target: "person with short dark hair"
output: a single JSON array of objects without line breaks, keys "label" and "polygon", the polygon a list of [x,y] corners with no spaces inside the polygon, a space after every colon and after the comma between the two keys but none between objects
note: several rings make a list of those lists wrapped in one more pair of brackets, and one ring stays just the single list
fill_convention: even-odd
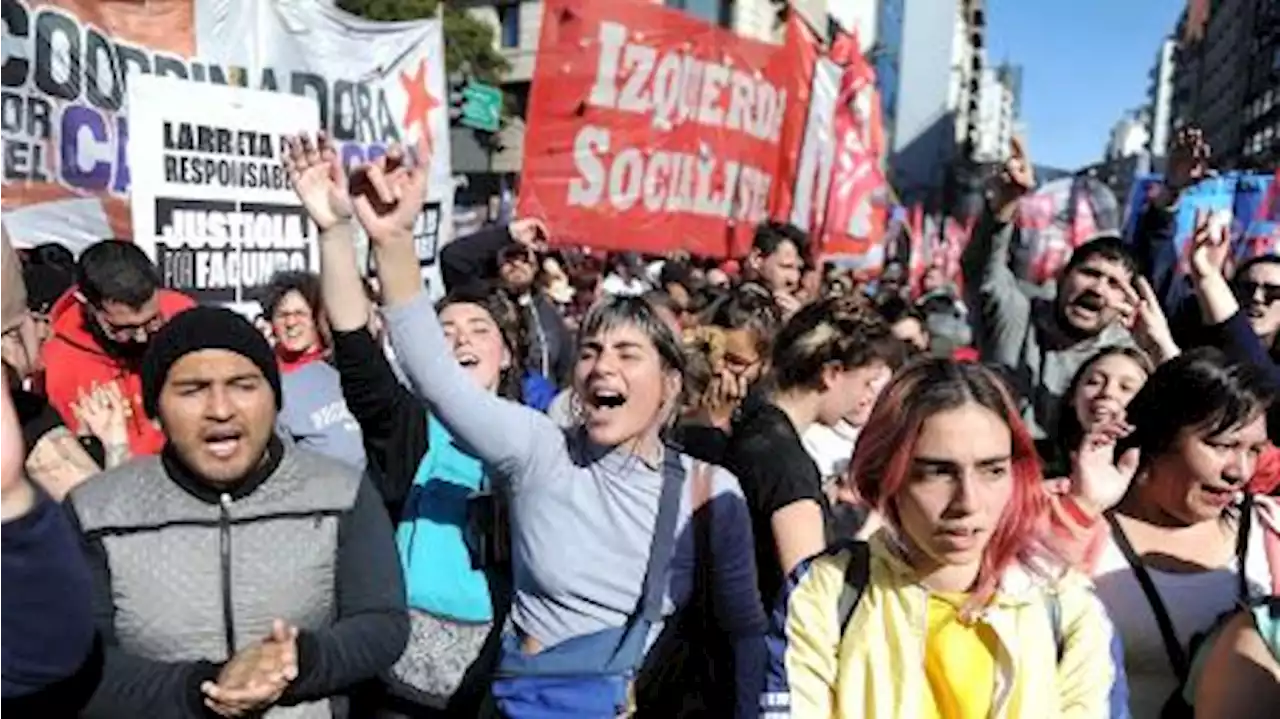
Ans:
[{"label": "person with short dark hair", "polygon": [[80,256],[76,270],[76,284],[54,304],[49,317],[52,336],[42,347],[42,359],[46,372],[45,388],[49,402],[65,419],[76,416],[74,407],[82,398],[105,386],[125,401],[130,452],[135,455],[155,454],[164,446],[164,436],[143,412],[139,366],[152,337],[172,316],[196,304],[190,297],[161,287],[160,274],[145,253],[130,241],[107,240],[88,247]]},{"label": "person with short dark hair", "polygon": [[927,354],[931,348],[931,338],[924,314],[910,305],[900,296],[891,296],[881,303],[880,312],[888,323],[894,335],[918,352]]},{"label": "person with short dark hair", "polygon": [[793,225],[772,221],[757,226],[747,264],[751,282],[760,285],[768,295],[773,297],[784,317],[789,317],[797,311],[801,304],[799,297],[801,274],[804,265],[809,242],[806,233]]},{"label": "person with short dark hair", "polygon": [[869,415],[879,388],[902,362],[901,342],[894,338],[882,318],[853,297],[826,300],[803,308],[779,331],[772,349],[771,375],[775,384],[762,402],[747,405],[735,420],[723,465],[740,478],[751,513],[760,596],[770,603],[784,585],[786,576],[803,560],[821,551],[833,536],[834,518],[830,501],[823,487],[823,478],[801,440],[814,423],[833,425],[845,417]]},{"label": "person with short dark hair", "polygon": [[390,668],[405,647],[408,631],[405,591],[390,524],[375,486],[352,467],[282,441],[274,430],[281,399],[279,367],[268,343],[247,320],[226,309],[199,306],[179,314],[157,334],[142,364],[144,408],[163,428],[167,442],[161,456],[144,458],[104,473],[75,489],[66,502],[90,563],[94,619],[105,649],[103,678],[85,710],[84,717],[206,716],[209,709],[223,716],[255,715],[283,704],[296,717],[347,717],[347,693]]},{"label": "person with short dark hair", "polygon": [[332,342],[322,302],[320,277],[315,273],[306,271],[283,271],[276,274],[268,284],[262,304],[271,329],[275,354],[282,373],[283,406],[277,420],[280,431],[298,445],[339,460],[361,470],[366,467],[366,455],[360,425],[348,408],[343,394],[339,372],[328,360]]},{"label": "person with short dark hair", "polygon": [[1100,350],[1119,345],[1135,345],[1127,325],[1137,307],[1137,263],[1120,238],[1112,234],[1101,235],[1077,247],[1058,278],[1056,298],[1049,301],[1027,297],[1010,267],[1010,252],[1017,228],[1014,220],[1021,199],[1034,188],[1034,174],[1019,142],[1015,142],[1013,155],[996,178],[988,207],[961,259],[967,303],[975,315],[975,342],[984,359],[1010,369],[1016,392],[1024,401],[1024,418],[1034,438],[1040,441],[1054,434],[1062,394],[1080,366]]},{"label": "person with short dark hair", "polygon": [[440,268],[446,292],[479,280],[497,280],[521,309],[528,332],[524,366],[562,387],[568,380],[574,360],[572,335],[555,304],[538,286],[538,251],[548,241],[548,231],[542,221],[535,218],[515,220],[508,225],[491,227],[448,244],[440,253]]},{"label": "person with short dark hair", "polygon": [[276,273],[267,286],[262,301],[263,313],[271,323],[274,340],[274,348],[283,370],[287,372],[309,362],[324,358],[330,344],[328,329],[323,310],[319,277],[315,272],[290,270]]}]

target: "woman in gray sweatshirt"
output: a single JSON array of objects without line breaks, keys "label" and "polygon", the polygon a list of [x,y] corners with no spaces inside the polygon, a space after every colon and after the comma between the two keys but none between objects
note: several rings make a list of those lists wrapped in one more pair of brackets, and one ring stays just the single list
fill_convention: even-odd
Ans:
[{"label": "woman in gray sweatshirt", "polygon": [[[694,476],[694,461],[662,441],[662,432],[676,416],[681,400],[684,360],[672,331],[642,300],[621,297],[596,308],[581,327],[574,378],[576,426],[563,430],[545,415],[477,387],[453,354],[420,278],[411,229],[426,185],[423,171],[399,165],[395,154],[362,169],[353,209],[373,242],[386,305],[386,320],[397,355],[415,390],[457,440],[509,481],[514,579],[513,629],[521,651],[530,655],[575,638],[626,625],[639,605],[659,508],[664,463],[678,458],[687,476]],[[757,588],[749,513],[736,478],[724,469],[712,468],[707,506],[710,515],[709,558],[695,556],[693,482],[683,482],[675,527],[675,546],[662,583],[662,617],[669,618],[691,599],[699,561],[709,561],[710,595],[719,628],[732,639],[738,716],[755,716],[763,670],[765,618]],[[651,626],[645,650],[652,646],[664,623]]]}]

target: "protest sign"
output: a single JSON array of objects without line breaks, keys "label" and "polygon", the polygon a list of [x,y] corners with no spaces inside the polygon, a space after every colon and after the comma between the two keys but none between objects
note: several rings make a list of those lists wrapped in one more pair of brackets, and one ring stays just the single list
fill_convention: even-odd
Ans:
[{"label": "protest sign", "polygon": [[331,135],[347,165],[380,156],[395,142],[431,164],[428,201],[440,207],[439,226],[447,242],[451,233],[452,192],[442,32],[438,20],[391,23],[367,22],[337,10],[331,1],[268,3],[246,0],[150,0],[146,3],[3,0],[6,55],[0,99],[3,105],[3,222],[18,247],[56,241],[76,251],[104,237],[133,237],[128,201],[132,174],[126,147],[138,131],[130,128],[126,87],[136,76],[153,75],[183,79],[210,89],[231,85],[308,98],[319,125]]},{"label": "protest sign", "polygon": [[132,79],[128,93],[133,133],[126,156],[132,173],[132,208],[134,241],[156,261],[164,286],[186,293],[199,301],[240,304],[256,300],[277,270],[318,270],[315,229],[296,197],[279,157],[285,137],[318,130],[319,118],[316,105],[310,98],[231,87],[213,87],[170,78],[139,76]]},{"label": "protest sign", "polygon": [[673,9],[635,0],[600,2],[549,0],[544,3],[542,31],[530,101],[518,214],[545,219],[554,243],[657,253],[679,250],[719,257],[748,246],[756,224],[768,217],[786,108],[795,93],[782,79],[786,48],[751,40]]},{"label": "protest sign", "polygon": [[[1190,241],[1197,212],[1208,212],[1210,222],[1216,227],[1229,227],[1231,235],[1232,255],[1235,265],[1256,256],[1275,254],[1280,247],[1280,191],[1277,187],[1280,174],[1230,172],[1202,180],[1182,192],[1175,210],[1173,242],[1155,249],[1151,261],[1151,278],[1154,286],[1163,293],[1162,301],[1168,311],[1173,311],[1188,294],[1188,283],[1179,280],[1187,274]],[[1150,241],[1138,235],[1141,219],[1160,189],[1163,178],[1157,174],[1139,178],[1130,194],[1125,230],[1125,238],[1133,245]],[[1147,254],[1147,248],[1138,248],[1140,254]]]}]

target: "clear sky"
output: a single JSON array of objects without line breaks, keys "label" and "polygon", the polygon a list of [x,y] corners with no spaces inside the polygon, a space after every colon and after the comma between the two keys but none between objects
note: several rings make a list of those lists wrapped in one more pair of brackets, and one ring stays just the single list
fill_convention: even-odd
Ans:
[{"label": "clear sky", "polygon": [[1035,163],[1071,170],[1101,160],[1111,127],[1124,111],[1145,104],[1149,73],[1162,39],[1174,31],[1175,23],[1187,0],[987,0],[987,61],[994,65],[1006,60],[1023,66],[1021,117],[1028,127],[1027,148]]}]

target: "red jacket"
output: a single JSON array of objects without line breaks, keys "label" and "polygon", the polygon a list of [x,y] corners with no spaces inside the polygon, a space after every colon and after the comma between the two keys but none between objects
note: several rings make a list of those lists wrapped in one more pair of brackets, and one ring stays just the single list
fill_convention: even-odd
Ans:
[{"label": "red jacket", "polygon": [[[130,450],[135,455],[157,454],[165,444],[164,437],[156,423],[146,416],[141,395],[140,366],[108,355],[85,326],[84,304],[75,296],[78,288],[72,287],[54,305],[50,313],[51,336],[41,349],[45,376],[45,388],[49,403],[71,425],[78,426],[72,406],[79,398],[81,390],[87,394],[94,387],[116,383],[129,404],[128,422]],[[175,291],[160,289],[158,295],[161,315],[167,319],[196,304],[192,299]]]},{"label": "red jacket", "polygon": [[1248,487],[1250,491],[1260,494],[1274,495],[1280,487],[1280,449],[1269,443],[1267,447],[1260,455],[1256,465],[1254,474],[1249,483]]}]

